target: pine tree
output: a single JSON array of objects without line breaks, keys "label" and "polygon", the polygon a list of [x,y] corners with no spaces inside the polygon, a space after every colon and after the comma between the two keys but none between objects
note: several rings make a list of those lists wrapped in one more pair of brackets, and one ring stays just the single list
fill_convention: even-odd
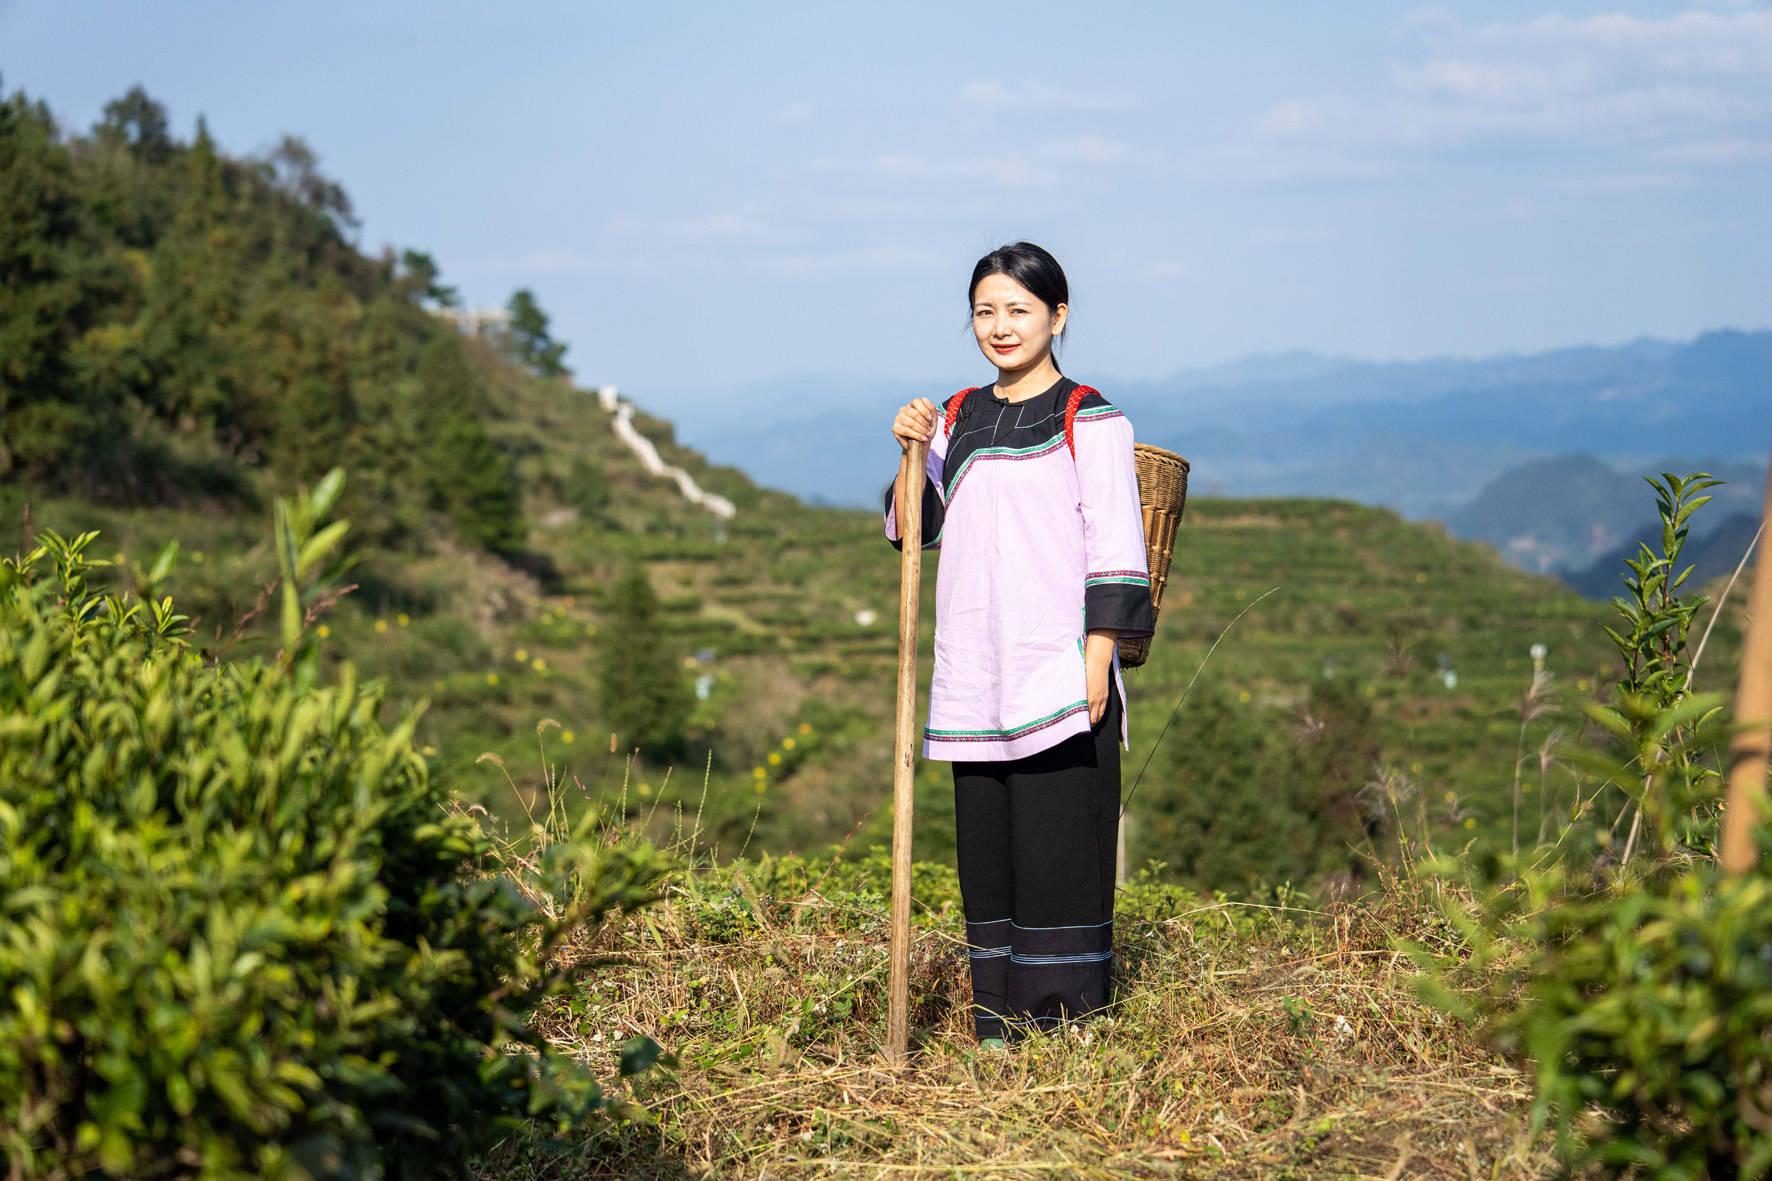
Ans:
[{"label": "pine tree", "polygon": [[658,599],[644,567],[632,567],[612,588],[607,626],[602,631],[600,666],[601,711],[625,749],[640,748],[643,753],[654,755],[680,754],[684,748],[684,730],[693,705],[692,689],[683,674],[682,655],[662,627],[658,615]]},{"label": "pine tree", "polygon": [[489,437],[479,419],[459,414],[447,418],[432,447],[429,472],[433,494],[464,538],[495,553],[510,555],[520,551],[524,542],[521,508],[521,488],[509,460]]},{"label": "pine tree", "polygon": [[515,291],[507,306],[509,321],[508,334],[513,354],[540,376],[551,377],[562,376],[569,373],[562,360],[567,345],[553,341],[549,333],[549,318],[536,300],[532,292],[525,288]]}]

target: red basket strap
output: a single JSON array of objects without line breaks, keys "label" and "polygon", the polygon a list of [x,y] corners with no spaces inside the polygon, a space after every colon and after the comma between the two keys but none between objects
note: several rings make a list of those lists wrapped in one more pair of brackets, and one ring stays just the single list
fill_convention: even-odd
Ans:
[{"label": "red basket strap", "polygon": [[980,387],[969,387],[955,394],[948,402],[946,409],[944,423],[944,434],[951,434],[952,427],[957,418],[962,403],[967,395]]},{"label": "red basket strap", "polygon": [[1070,394],[1065,411],[1064,426],[1066,441],[1074,460],[1075,454],[1073,422],[1080,403],[1087,395],[1098,392],[1092,387],[1077,385]]}]

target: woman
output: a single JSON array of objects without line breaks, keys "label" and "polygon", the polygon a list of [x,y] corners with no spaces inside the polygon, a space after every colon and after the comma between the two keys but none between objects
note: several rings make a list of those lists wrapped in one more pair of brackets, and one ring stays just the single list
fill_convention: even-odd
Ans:
[{"label": "woman", "polygon": [[[1108,996],[1122,746],[1129,747],[1116,639],[1151,634],[1154,624],[1130,422],[1101,395],[1061,375],[1052,354],[1068,318],[1068,284],[1056,259],[1036,245],[1021,242],[992,251],[975,265],[968,294],[978,347],[999,371],[994,385],[958,393],[939,408],[923,397],[899,408],[891,429],[904,450],[917,438],[929,442],[922,508],[922,548],[939,550],[933,673],[923,755],[952,762],[955,788],[957,861],[970,954],[974,1020],[981,1047],[998,1049],[1032,1031],[1104,1011]],[[896,480],[885,492],[885,532],[895,549],[903,549],[896,509],[904,491]],[[1082,387],[1067,440],[1065,412]]]}]

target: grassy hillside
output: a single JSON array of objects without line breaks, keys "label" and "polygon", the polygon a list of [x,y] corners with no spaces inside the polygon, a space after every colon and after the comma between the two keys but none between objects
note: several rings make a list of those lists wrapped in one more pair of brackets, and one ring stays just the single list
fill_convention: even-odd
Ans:
[{"label": "grassy hillside", "polygon": [[[719,542],[711,515],[682,501],[674,485],[645,473],[608,431],[609,413],[571,384],[506,373],[490,433],[513,458],[525,492],[525,549],[544,561],[545,579],[441,538],[428,554],[375,553],[354,577],[359,585],[325,617],[333,642],[406,699],[432,702],[419,731],[439,776],[509,819],[541,782],[544,757],[594,795],[619,793],[663,827],[677,807],[702,808],[709,838],[725,856],[741,848],[808,851],[850,835],[858,847],[887,838],[897,560],[873,514],[807,507],[672,445],[668,424],[640,419],[666,456],[740,506]],[[1182,880],[1241,893],[1286,880],[1318,883],[1361,871],[1348,842],[1383,841],[1396,824],[1394,795],[1433,823],[1492,841],[1508,839],[1521,698],[1532,681],[1531,644],[1544,643],[1556,688],[1570,698],[1596,696],[1615,659],[1598,624],[1609,612],[1548,579],[1512,571],[1491,552],[1379,510],[1336,501],[1197,500],[1189,506],[1150,663],[1127,674],[1132,748],[1125,759],[1130,864],[1160,859]],[[605,635],[604,589],[628,561],[642,563],[661,597],[671,648],[655,655],[712,677],[710,696],[696,705],[688,754],[672,761],[612,754],[600,713],[594,656]],[[117,549],[140,560],[171,536],[186,547],[171,589],[226,639],[273,567],[259,518],[174,510],[105,510],[79,500],[33,501],[35,524],[99,526]],[[919,770],[919,856],[950,859],[951,788],[945,763]],[[1559,772],[1542,775],[1533,752],[1553,727],[1570,728],[1571,708],[1526,727],[1525,824],[1536,832],[1541,796],[1557,799]],[[593,515],[575,507],[564,490],[581,459],[607,474],[608,505]],[[1698,687],[1728,683],[1737,633],[1726,617],[1705,653]],[[926,609],[920,674],[926,691],[934,612]],[[232,651],[270,642],[251,626]],[[480,755],[497,753],[516,788]],[[933,562],[923,600],[933,602]]]}]

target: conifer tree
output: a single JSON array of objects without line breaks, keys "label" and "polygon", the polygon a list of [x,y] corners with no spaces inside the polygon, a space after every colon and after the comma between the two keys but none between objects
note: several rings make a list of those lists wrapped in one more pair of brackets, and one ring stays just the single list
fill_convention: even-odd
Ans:
[{"label": "conifer tree", "polygon": [[612,587],[608,623],[601,633],[600,682],[602,714],[614,730],[624,750],[639,747],[644,754],[659,755],[678,754],[684,750],[684,730],[693,705],[692,690],[683,674],[682,655],[660,624],[658,599],[644,567],[634,566]]},{"label": "conifer tree", "polygon": [[540,376],[557,377],[569,373],[562,360],[567,346],[562,342],[554,342],[549,333],[549,319],[529,289],[516,290],[507,306],[509,321],[508,333],[513,354]]}]

